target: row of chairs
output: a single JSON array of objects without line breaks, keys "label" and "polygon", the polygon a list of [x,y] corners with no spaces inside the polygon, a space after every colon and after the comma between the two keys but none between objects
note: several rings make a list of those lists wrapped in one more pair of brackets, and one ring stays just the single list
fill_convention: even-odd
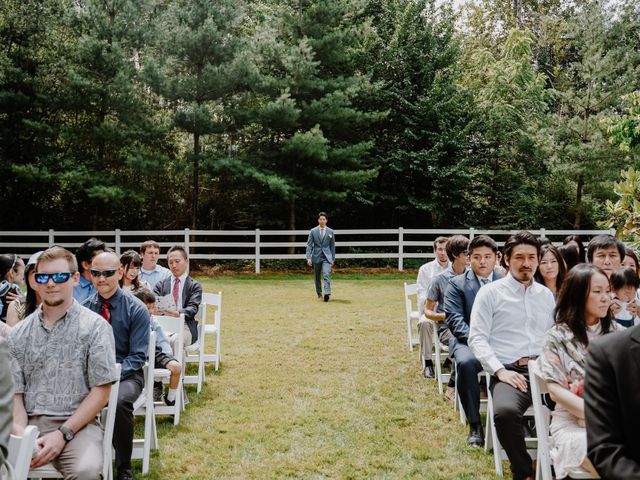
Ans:
[{"label": "row of chairs", "polygon": [[[214,363],[215,371],[218,371],[221,359],[220,336],[222,293],[217,293],[204,293],[198,317],[199,321],[199,345],[197,350],[188,353],[183,350],[184,317],[154,316],[156,320],[166,333],[177,335],[175,358],[182,359],[183,369],[174,406],[168,406],[163,401],[155,402],[153,398],[153,386],[156,379],[168,383],[170,376],[169,370],[155,367],[155,332],[151,331],[149,338],[148,360],[143,367],[144,377],[144,389],[134,404],[134,416],[144,416],[143,437],[134,439],[132,459],[142,459],[142,474],[148,473],[150,461],[151,451],[159,448],[155,415],[172,415],[174,425],[179,424],[181,412],[185,409],[183,384],[196,385],[197,394],[201,391],[205,379],[205,363]],[[21,437],[11,436],[9,447],[9,477],[18,480],[29,478],[62,478],[61,474],[50,464],[36,469],[29,469],[31,458],[39,432],[35,426],[28,426]],[[112,466],[113,454],[112,442],[116,408],[109,408],[117,404],[119,381],[113,383],[107,407],[103,409],[101,417],[104,428],[102,479],[113,480],[113,470]],[[215,353],[205,353],[207,334],[215,336]],[[188,363],[199,365],[195,375],[185,375]],[[208,323],[212,309],[213,309],[213,323]],[[120,375],[121,366],[117,364],[118,379]]]},{"label": "row of chairs", "polygon": [[[529,365],[529,371],[532,399],[532,407],[525,412],[524,417],[534,420],[536,436],[532,435],[524,438],[529,452],[536,461],[536,480],[553,480],[551,465],[549,425],[550,425],[550,410],[542,403],[542,395],[547,393],[546,382],[541,378],[537,361],[531,361]],[[503,462],[508,458],[498,439],[494,419],[493,398],[489,387],[490,381],[490,375],[483,371],[479,375],[479,381],[486,380],[487,394],[487,400],[481,400],[481,414],[486,414],[485,431],[485,451],[493,451],[495,471],[499,476],[503,476]],[[420,344],[419,338],[413,334],[413,326],[420,317],[420,313],[417,309],[417,284],[410,284],[404,283],[404,298],[407,327],[407,342],[409,351],[413,351],[413,347]],[[437,325],[433,324],[434,350],[432,357],[435,368],[439,394],[443,394],[444,386],[448,383],[450,375],[443,372],[443,367],[446,357],[438,341]],[[600,478],[582,469],[575,469],[570,473],[570,477],[576,479],[585,479]],[[466,416],[459,398],[456,393],[454,400],[454,410],[459,410],[461,424],[466,425]],[[420,356],[421,366],[424,359]],[[451,367],[455,369],[455,361]]]}]

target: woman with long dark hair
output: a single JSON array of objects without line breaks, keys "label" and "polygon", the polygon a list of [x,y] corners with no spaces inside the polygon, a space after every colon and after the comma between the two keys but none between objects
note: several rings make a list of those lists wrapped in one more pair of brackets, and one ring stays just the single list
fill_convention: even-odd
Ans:
[{"label": "woman with long dark hair", "polygon": [[31,256],[28,261],[24,272],[26,287],[26,296],[12,302],[9,306],[7,314],[7,324],[13,326],[35,311],[42,301],[39,294],[35,288],[36,284],[34,277],[36,264],[38,259],[44,251],[39,251]]},{"label": "woman with long dark hair", "polygon": [[578,253],[579,263],[585,263],[585,248],[582,241],[581,237],[578,235],[568,235],[563,241],[563,246],[574,247]]},{"label": "woman with long dark hair", "polygon": [[579,264],[568,273],[560,290],[555,311],[555,326],[548,331],[545,338],[545,345],[539,362],[542,375],[547,384],[551,397],[556,403],[550,429],[554,440],[551,454],[557,478],[565,478],[573,468],[581,468],[595,472],[586,456],[587,450],[586,433],[584,421],[584,403],[582,395],[587,352],[590,340],[622,328],[613,319],[610,311],[611,299],[609,280],[601,269],[591,264]]},{"label": "woman with long dark hair", "polygon": [[5,323],[9,304],[14,301],[20,298],[22,295],[19,285],[24,282],[24,276],[25,264],[21,257],[14,253],[12,254],[4,254],[0,255],[0,303],[0,320]]},{"label": "woman with long dark hair", "polygon": [[564,261],[556,247],[549,243],[541,245],[539,257],[539,266],[534,276],[535,280],[550,289],[556,299],[564,279],[566,269]]},{"label": "woman with long dark hair", "polygon": [[144,288],[150,289],[148,285],[144,280],[140,280],[139,276],[140,268],[142,264],[142,258],[135,250],[127,250],[121,255],[120,260],[121,266],[123,267],[124,271],[123,275],[119,282],[122,289],[132,291],[134,292]]}]

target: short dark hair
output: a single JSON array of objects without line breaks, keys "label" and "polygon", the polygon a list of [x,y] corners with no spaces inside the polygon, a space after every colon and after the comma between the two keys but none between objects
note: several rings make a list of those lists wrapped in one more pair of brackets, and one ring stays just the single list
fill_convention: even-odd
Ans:
[{"label": "short dark hair", "polygon": [[[567,275],[558,294],[557,302],[554,314],[556,324],[565,324],[572,332],[578,341],[585,345],[588,345],[587,329],[585,315],[585,309],[590,290],[592,277],[597,273],[607,276],[601,269],[592,264],[578,264]],[[605,334],[610,331],[613,320],[610,308],[604,318],[600,318],[601,322],[602,333]]]},{"label": "short dark hair", "polygon": [[185,259],[188,259],[188,255],[186,249],[181,245],[174,245],[169,249],[167,253],[167,257],[172,253],[176,251],[181,251]]},{"label": "short dark hair", "polygon": [[595,237],[589,242],[587,249],[587,257],[589,262],[592,263],[594,255],[597,250],[604,249],[608,249],[614,247],[618,250],[620,257],[621,262],[625,256],[625,247],[624,243],[612,235],[608,234],[603,234]]},{"label": "short dark hair", "polygon": [[75,255],[77,260],[78,269],[82,274],[84,271],[84,269],[81,262],[85,261],[91,263],[91,261],[96,254],[96,252],[101,253],[99,252],[107,251],[107,246],[105,242],[97,238],[93,237],[84,242],[77,250]]},{"label": "short dark hair", "polygon": [[144,254],[147,249],[150,248],[156,248],[160,251],[160,247],[159,243],[154,240],[149,239],[151,240],[147,240],[141,244],[140,251],[141,254]]},{"label": "short dark hair", "polygon": [[436,238],[433,243],[434,251],[437,247],[437,245],[444,243],[445,243],[448,241],[448,237],[442,236],[440,236]]},{"label": "short dark hair", "polygon": [[471,254],[475,248],[483,247],[487,247],[491,249],[496,255],[498,251],[498,247],[496,242],[490,237],[486,235],[478,235],[473,238],[470,242],[468,246],[469,253]]},{"label": "short dark hair", "polygon": [[457,256],[464,252],[468,251],[469,247],[469,239],[462,235],[454,235],[447,240],[446,248],[446,252],[448,257],[451,262],[453,262]]},{"label": "short dark hair", "polygon": [[328,221],[328,214],[322,211],[317,214],[317,219],[318,219],[322,216],[324,216]]},{"label": "short dark hair", "polygon": [[640,280],[638,276],[634,270],[627,268],[621,268],[611,274],[610,280],[611,288],[615,290],[618,290],[627,286],[632,286],[637,289],[640,285]]},{"label": "short dark hair", "polygon": [[137,290],[133,292],[133,295],[144,303],[147,304],[151,303],[155,303],[156,299],[155,294],[148,289],[144,288]]},{"label": "short dark hair", "polygon": [[535,247],[538,257],[540,253],[540,243],[538,239],[532,234],[528,231],[522,230],[510,236],[505,243],[503,251],[505,257],[508,258],[511,256],[511,252],[513,248],[519,245],[530,245]]}]

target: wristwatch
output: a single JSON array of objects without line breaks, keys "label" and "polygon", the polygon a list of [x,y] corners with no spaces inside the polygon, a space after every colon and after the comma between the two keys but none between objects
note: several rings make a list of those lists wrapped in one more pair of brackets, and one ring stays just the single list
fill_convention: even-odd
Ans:
[{"label": "wristwatch", "polygon": [[62,432],[64,438],[67,443],[74,439],[75,434],[72,430],[68,428],[63,425],[62,425],[57,429]]}]

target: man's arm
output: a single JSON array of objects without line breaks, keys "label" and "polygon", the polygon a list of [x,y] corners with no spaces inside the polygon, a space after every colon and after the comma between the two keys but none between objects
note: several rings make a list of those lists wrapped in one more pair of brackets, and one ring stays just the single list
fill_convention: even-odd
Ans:
[{"label": "man's arm", "polygon": [[23,436],[24,430],[28,423],[28,417],[25,409],[24,402],[23,393],[15,393],[13,400],[13,421],[12,434],[19,436]]},{"label": "man's arm", "polygon": [[306,257],[308,265],[311,265],[311,262],[313,249],[314,241],[313,243],[312,233],[312,229],[309,233],[306,248]]},{"label": "man's arm", "polygon": [[[108,401],[111,388],[111,384],[92,387],[85,398],[78,407],[74,414],[62,424],[76,433],[86,426],[90,421],[94,420],[96,416]],[[56,430],[40,436],[36,443],[39,449],[32,459],[31,467],[36,468],[46,464],[53,460],[59,455],[67,444],[61,431]]]},{"label": "man's arm", "polygon": [[487,288],[483,288],[478,291],[472,309],[470,317],[469,342],[469,346],[475,356],[481,363],[484,369],[491,374],[495,374],[499,370],[505,368],[499,360],[498,360],[489,343],[493,322],[493,309],[491,291]]},{"label": "man's arm", "polygon": [[444,312],[440,313],[436,312],[437,303],[435,300],[428,298],[425,305],[424,312],[426,317],[431,320],[440,322],[444,320],[446,316]]},{"label": "man's arm", "polygon": [[184,313],[185,317],[189,319],[193,319],[199,310],[202,299],[202,288],[199,282],[191,279],[191,287],[190,289],[186,307],[182,308],[179,308],[179,313]]},{"label": "man's arm", "polygon": [[129,354],[122,360],[122,366],[121,379],[127,378],[131,373],[142,369],[145,363],[147,358],[150,329],[150,321],[147,309],[141,305],[137,305],[130,309],[129,350]]},{"label": "man's arm", "polygon": [[330,240],[330,249],[332,254],[332,258],[333,258],[332,264],[335,263],[336,257],[335,237],[335,234],[332,229],[332,236]]},{"label": "man's arm", "polygon": [[452,334],[462,343],[467,344],[469,333],[469,327],[464,319],[464,293],[454,280],[455,277],[450,280],[449,286],[446,291],[444,298],[445,321]]},{"label": "man's arm", "polygon": [[640,479],[640,465],[628,455],[623,432],[623,419],[621,413],[619,393],[617,387],[617,376],[608,356],[598,342],[590,342],[586,368],[584,394],[586,427],[587,433],[588,456],[601,477],[612,480]]}]

